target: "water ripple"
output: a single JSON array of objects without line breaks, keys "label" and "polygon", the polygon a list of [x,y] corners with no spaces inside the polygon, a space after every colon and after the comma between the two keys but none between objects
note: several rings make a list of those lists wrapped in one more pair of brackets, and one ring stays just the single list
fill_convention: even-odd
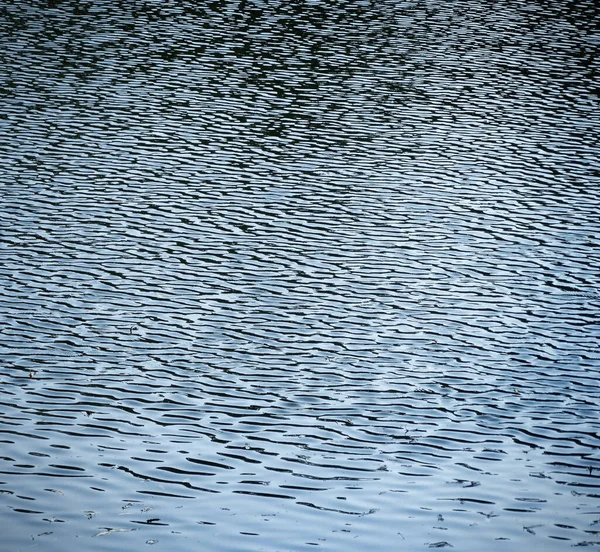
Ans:
[{"label": "water ripple", "polygon": [[329,550],[388,549],[399,541],[409,550],[452,547],[468,550],[535,547],[558,551],[567,546],[598,547],[600,448],[599,270],[598,179],[597,9],[594,3],[442,2],[199,2],[9,2],[0,10],[1,128],[0,351],[0,499],[12,528],[5,545],[16,550],[33,540],[45,549],[64,549],[75,535],[90,549],[119,549],[156,544],[179,550],[197,550],[196,538],[211,551],[318,547]]}]

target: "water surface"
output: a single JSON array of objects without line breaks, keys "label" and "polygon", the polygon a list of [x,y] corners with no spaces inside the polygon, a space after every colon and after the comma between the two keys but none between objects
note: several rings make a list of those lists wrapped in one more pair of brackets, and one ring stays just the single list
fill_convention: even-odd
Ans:
[{"label": "water surface", "polygon": [[600,548],[600,325],[599,125],[597,8],[594,2],[365,1],[6,2],[0,10],[0,304],[3,312],[0,330],[0,520],[6,549],[167,550],[422,550],[432,548],[563,551],[572,547]]}]

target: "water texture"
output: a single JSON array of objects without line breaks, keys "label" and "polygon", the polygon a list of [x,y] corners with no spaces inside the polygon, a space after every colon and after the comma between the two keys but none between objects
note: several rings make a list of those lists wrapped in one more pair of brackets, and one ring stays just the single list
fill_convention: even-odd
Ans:
[{"label": "water texture", "polygon": [[0,520],[3,550],[181,550],[245,551],[484,550],[600,550],[600,175],[598,58],[600,15],[595,1],[282,1],[7,1],[0,8]]}]

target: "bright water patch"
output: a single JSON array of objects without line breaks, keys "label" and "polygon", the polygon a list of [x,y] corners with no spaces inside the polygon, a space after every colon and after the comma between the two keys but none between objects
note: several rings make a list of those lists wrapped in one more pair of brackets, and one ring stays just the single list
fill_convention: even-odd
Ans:
[{"label": "bright water patch", "polygon": [[0,105],[1,304],[0,499],[3,541],[8,548],[120,550],[155,546],[167,550],[416,550],[453,547],[459,551],[600,548],[599,217],[597,10],[593,2],[383,2],[7,2],[0,12],[2,101]]}]

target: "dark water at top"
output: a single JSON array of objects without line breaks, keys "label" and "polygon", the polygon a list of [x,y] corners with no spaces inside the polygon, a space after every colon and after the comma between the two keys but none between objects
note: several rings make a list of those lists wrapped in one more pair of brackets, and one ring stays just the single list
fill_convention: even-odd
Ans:
[{"label": "dark water at top", "polygon": [[600,199],[598,50],[600,17],[594,1],[311,1],[102,1],[4,2],[0,8],[0,310],[0,519],[3,549],[12,550],[252,550],[408,551],[450,547],[460,551],[600,549]]}]

